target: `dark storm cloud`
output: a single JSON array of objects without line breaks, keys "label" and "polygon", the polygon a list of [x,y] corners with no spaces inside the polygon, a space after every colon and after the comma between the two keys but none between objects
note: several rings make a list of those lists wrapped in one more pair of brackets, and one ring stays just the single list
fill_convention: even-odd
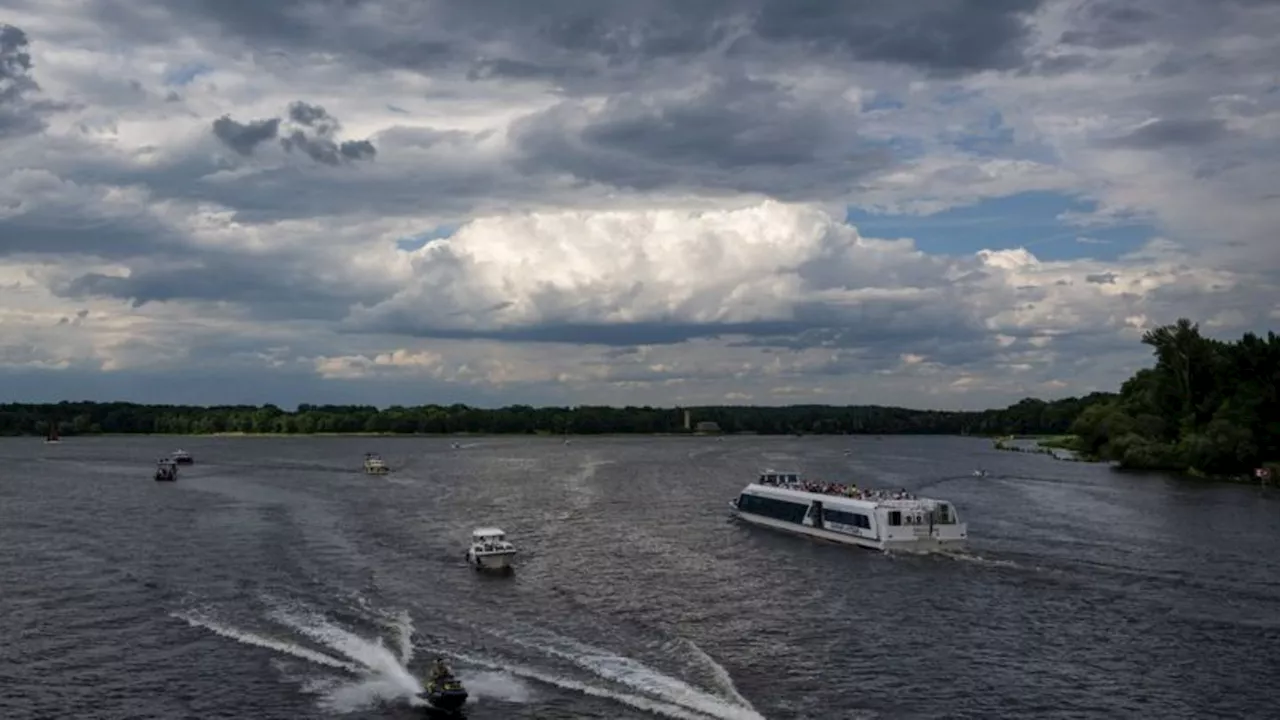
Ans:
[{"label": "dark storm cloud", "polygon": [[[269,3],[252,0],[176,0],[162,6],[189,26],[210,23],[225,35],[236,36],[258,47],[346,54],[350,60],[432,71],[448,68],[477,77],[566,79],[629,68],[655,60],[687,58],[732,47],[732,52],[754,52],[755,46],[788,47],[823,53],[833,59],[877,61],[912,66],[945,75],[1018,66],[1028,37],[1027,16],[1040,5],[1040,0],[938,0],[927,3],[888,3],[877,0],[642,0],[612,4],[593,0],[549,0],[534,3],[517,0],[445,0],[428,4],[414,0],[283,0]],[[115,0],[94,7],[102,21],[135,24],[147,17],[133,4]],[[146,36],[144,28],[132,32]]]},{"label": "dark storm cloud", "polygon": [[242,123],[232,120],[229,116],[225,115],[213,121],[212,130],[215,136],[229,147],[242,155],[251,155],[256,147],[262,143],[276,137],[279,129],[280,118],[273,118]]},{"label": "dark storm cloud", "polygon": [[31,96],[41,89],[32,74],[33,64],[30,52],[30,41],[23,29],[0,22],[0,141],[39,132],[45,128],[43,117],[48,111],[57,109],[56,104],[34,100]]},{"label": "dark storm cloud", "polygon": [[1174,47],[1176,52],[1200,52],[1207,39],[1228,28],[1235,34],[1255,33],[1262,37],[1270,37],[1266,23],[1254,27],[1246,13],[1259,7],[1274,4],[1274,0],[1085,0],[1068,18],[1071,28],[1062,33],[1058,41],[1068,47],[1085,47],[1097,50],[1117,50],[1144,45]]},{"label": "dark storm cloud", "polygon": [[1123,136],[1107,140],[1104,144],[1111,147],[1142,150],[1160,150],[1171,147],[1182,146],[1199,146],[1208,144],[1224,138],[1228,135],[1224,122],[1217,119],[1161,119],[1145,124]]},{"label": "dark storm cloud", "polygon": [[0,256],[25,253],[57,254],[86,254],[108,259],[129,258],[178,246],[184,239],[183,235],[139,205],[114,206],[105,200],[103,193],[68,182],[47,172],[19,170],[9,177],[10,189],[25,199],[16,207],[21,211],[0,217]]},{"label": "dark storm cloud", "polygon": [[32,66],[29,50],[29,40],[25,32],[19,28],[5,24],[0,24],[0,102],[11,102],[20,98],[23,93],[39,88],[30,75]]},{"label": "dark storm cloud", "polygon": [[1085,46],[1100,49],[1115,49],[1149,41],[1148,26],[1157,20],[1157,15],[1144,7],[1142,1],[1132,2],[1124,0],[1106,0],[1086,4],[1077,19],[1078,27],[1063,33],[1059,41],[1068,45]]},{"label": "dark storm cloud", "polygon": [[800,349],[817,347],[842,348],[890,345],[927,338],[960,340],[989,334],[975,318],[968,318],[962,304],[939,303],[935,298],[903,298],[864,301],[854,307],[802,302],[794,308],[791,319],[738,322],[692,322],[674,317],[649,321],[622,323],[590,323],[550,320],[528,325],[491,328],[459,328],[440,322],[444,319],[418,309],[387,309],[357,321],[349,317],[344,331],[355,333],[391,334],[440,339],[481,339],[516,342],[583,344],[629,348],[639,345],[671,345],[698,339],[745,337],[732,345]]},{"label": "dark storm cloud", "polygon": [[291,365],[281,368],[269,368],[259,359],[246,358],[238,362],[222,354],[193,354],[185,369],[165,371],[154,369],[104,372],[94,366],[51,371],[0,368],[0,395],[12,402],[55,402],[80,398],[147,403],[212,405],[257,405],[266,401],[291,410],[300,403],[363,405],[425,404],[446,398],[450,401],[494,407],[510,403],[509,391],[502,393],[419,377],[403,380],[368,378],[349,380],[319,378],[310,367]]},{"label": "dark storm cloud", "polygon": [[[296,100],[287,107],[287,119],[298,126],[279,139],[286,152],[300,151],[318,163],[337,165],[344,161],[370,160],[378,153],[370,140],[335,140],[333,136],[340,130],[342,124],[322,107]],[[261,144],[279,135],[281,124],[285,120],[277,117],[240,123],[225,115],[212,122],[212,132],[218,139],[241,155],[248,156]]]},{"label": "dark storm cloud", "polygon": [[819,103],[799,101],[778,84],[739,77],[717,79],[704,93],[661,101],[648,96],[623,94],[611,98],[600,112],[591,112],[571,100],[516,123],[510,134],[521,153],[521,166],[527,172],[560,171],[584,180],[643,190],[675,186],[766,192],[787,199],[844,191],[858,178],[888,165],[888,151],[856,139],[849,118]]},{"label": "dark storm cloud", "polygon": [[765,0],[753,28],[762,39],[841,48],[854,59],[904,64],[947,75],[1015,67],[1021,65],[1028,32],[1027,15],[1040,5],[1039,0],[946,0],[924,3],[835,0]]},{"label": "dark storm cloud", "polygon": [[628,323],[546,323],[495,329],[435,327],[423,322],[428,319],[419,311],[411,314],[405,311],[384,313],[377,319],[349,329],[351,333],[384,333],[426,338],[464,340],[482,339],[515,342],[587,344],[626,347],[638,345],[670,345],[700,338],[714,338],[732,335],[789,335],[805,329],[803,324],[790,321],[744,323],[696,323],[674,320]]},{"label": "dark storm cloud", "polygon": [[55,290],[59,295],[67,298],[110,297],[131,301],[135,308],[148,303],[181,300],[237,302],[251,308],[254,316],[263,319],[299,319],[340,320],[353,303],[375,303],[386,299],[390,293],[369,285],[355,285],[326,282],[296,258],[280,253],[268,257],[258,257],[206,254],[185,262],[155,266],[141,264],[127,277],[90,273],[79,276]]},{"label": "dark storm cloud", "polygon": [[314,128],[317,133],[327,137],[337,131],[340,127],[339,121],[328,113],[323,107],[306,103],[302,101],[295,101],[289,105],[288,110],[289,119],[299,124]]}]

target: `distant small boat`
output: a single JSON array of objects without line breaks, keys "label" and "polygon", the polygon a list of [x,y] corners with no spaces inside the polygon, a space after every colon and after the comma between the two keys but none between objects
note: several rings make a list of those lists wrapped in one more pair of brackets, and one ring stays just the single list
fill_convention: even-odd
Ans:
[{"label": "distant small boat", "polygon": [[988,474],[985,470],[979,469],[973,470],[973,476],[978,477],[982,477],[984,478],[988,476]]},{"label": "distant small boat", "polygon": [[61,442],[60,435],[58,429],[59,422],[55,421],[51,421],[44,442],[47,444],[56,444]]},{"label": "distant small boat", "polygon": [[191,465],[195,463],[191,455],[187,451],[179,449],[171,453],[171,458],[176,464],[183,465]]},{"label": "distant small boat", "polygon": [[177,480],[178,474],[178,467],[176,462],[169,458],[165,458],[158,461],[156,470],[154,476],[154,480],[158,482],[173,482]]},{"label": "distant small boat", "polygon": [[377,453],[366,453],[364,461],[364,473],[374,475],[388,474],[390,470],[384,460]]}]

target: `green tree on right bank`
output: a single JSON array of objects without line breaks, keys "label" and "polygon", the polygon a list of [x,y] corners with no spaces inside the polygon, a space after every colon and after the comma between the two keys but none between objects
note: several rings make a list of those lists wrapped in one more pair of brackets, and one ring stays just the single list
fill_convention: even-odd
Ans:
[{"label": "green tree on right bank", "polygon": [[1124,468],[1174,470],[1227,475],[1247,473],[1268,463],[1280,460],[1280,337],[1269,331],[1265,339],[1248,332],[1239,341],[1226,342],[1203,337],[1196,324],[1181,318],[1176,323],[1150,330],[1141,341],[1152,348],[1156,366],[1141,370],[1123,384],[1117,398],[1085,407],[1070,429],[1078,438],[1078,449],[1089,456],[1114,461]]}]

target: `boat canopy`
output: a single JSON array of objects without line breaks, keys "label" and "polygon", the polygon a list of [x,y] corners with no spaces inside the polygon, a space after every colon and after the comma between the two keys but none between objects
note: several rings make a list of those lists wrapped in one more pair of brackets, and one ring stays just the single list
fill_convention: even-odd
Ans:
[{"label": "boat canopy", "polygon": [[504,531],[495,527],[490,527],[486,528],[479,528],[473,531],[472,536],[475,540],[492,539],[502,540],[505,535]]}]

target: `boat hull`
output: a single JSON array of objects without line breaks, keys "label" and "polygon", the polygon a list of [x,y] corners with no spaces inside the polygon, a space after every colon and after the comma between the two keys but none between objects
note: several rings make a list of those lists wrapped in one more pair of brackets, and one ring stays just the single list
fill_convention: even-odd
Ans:
[{"label": "boat hull", "polygon": [[442,690],[429,689],[420,695],[433,709],[448,712],[455,712],[461,709],[466,703],[469,696],[466,690],[459,687],[454,689]]},{"label": "boat hull", "polygon": [[513,569],[514,558],[516,554],[514,551],[502,552],[477,553],[469,549],[467,556],[467,562],[478,570],[507,571]]},{"label": "boat hull", "polygon": [[861,537],[806,525],[787,522],[740,511],[734,507],[732,511],[737,518],[748,523],[806,537],[869,549],[905,552],[928,552],[946,549],[953,550],[963,547],[964,539],[941,539],[930,536],[926,536],[904,539],[885,540]]}]

